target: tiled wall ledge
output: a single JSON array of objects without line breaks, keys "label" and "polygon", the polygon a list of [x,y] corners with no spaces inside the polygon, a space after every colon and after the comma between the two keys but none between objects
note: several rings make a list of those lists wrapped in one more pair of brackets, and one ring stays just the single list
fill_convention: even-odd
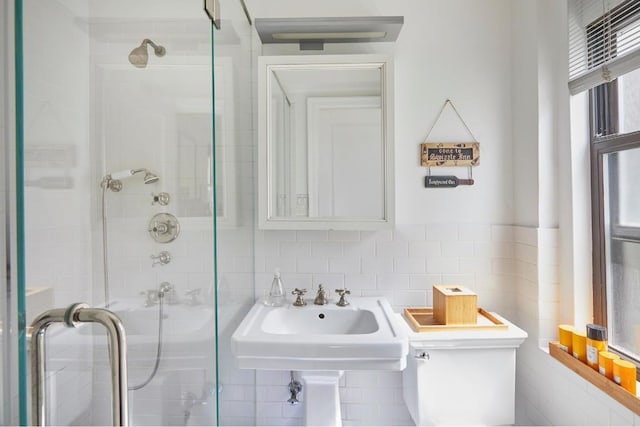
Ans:
[{"label": "tiled wall ledge", "polygon": [[633,412],[637,415],[640,415],[640,399],[634,396],[623,388],[599,373],[587,365],[581,362],[561,349],[557,342],[549,342],[549,351],[550,355],[583,378],[591,383]]}]

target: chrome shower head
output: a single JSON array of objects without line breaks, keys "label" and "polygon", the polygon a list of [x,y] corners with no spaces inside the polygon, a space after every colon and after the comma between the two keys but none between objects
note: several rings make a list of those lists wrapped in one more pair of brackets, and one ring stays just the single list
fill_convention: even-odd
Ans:
[{"label": "chrome shower head", "polygon": [[147,44],[151,45],[154,49],[155,56],[161,57],[165,55],[166,50],[163,46],[157,45],[149,39],[144,39],[140,46],[133,49],[130,53],[128,58],[131,64],[138,68],[146,68],[148,61],[148,53]]}]

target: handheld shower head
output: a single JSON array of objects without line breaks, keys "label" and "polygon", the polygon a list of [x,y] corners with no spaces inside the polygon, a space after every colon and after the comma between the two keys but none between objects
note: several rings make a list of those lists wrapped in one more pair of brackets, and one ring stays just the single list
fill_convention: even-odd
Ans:
[{"label": "handheld shower head", "polygon": [[135,172],[131,169],[126,169],[128,170],[124,170],[110,173],[108,175],[111,179],[116,180],[122,180],[131,177]]},{"label": "handheld shower head", "polygon": [[159,179],[157,175],[143,168],[139,169],[128,169],[107,174],[102,180],[101,185],[105,186],[113,191],[117,192],[122,189],[122,180],[129,178],[136,174],[144,172],[144,176],[143,181],[146,184],[156,183]]},{"label": "handheld shower head", "polygon": [[146,68],[148,61],[148,51],[147,46],[148,44],[152,46],[157,57],[161,57],[165,55],[166,50],[163,46],[157,45],[149,39],[144,39],[141,44],[141,45],[133,49],[130,53],[128,58],[131,64],[138,68]]}]

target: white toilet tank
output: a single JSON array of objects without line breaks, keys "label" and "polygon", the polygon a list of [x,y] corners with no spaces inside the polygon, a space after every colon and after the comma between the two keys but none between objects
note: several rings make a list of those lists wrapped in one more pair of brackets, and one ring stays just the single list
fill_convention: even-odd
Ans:
[{"label": "white toilet tank", "polygon": [[516,350],[526,337],[527,333],[501,317],[492,313],[508,326],[507,330],[440,331],[416,333],[408,325],[409,349],[407,366],[403,373],[403,388],[404,400],[416,425],[507,425],[515,423],[515,370]]}]

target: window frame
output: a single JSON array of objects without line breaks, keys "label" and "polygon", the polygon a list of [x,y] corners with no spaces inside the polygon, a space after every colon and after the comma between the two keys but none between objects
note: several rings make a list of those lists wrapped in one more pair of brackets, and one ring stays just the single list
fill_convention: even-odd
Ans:
[{"label": "window frame", "polygon": [[[608,328],[607,269],[607,249],[605,215],[605,209],[609,208],[610,226],[610,239],[623,239],[640,244],[640,227],[621,226],[616,200],[615,187],[608,200],[605,194],[605,167],[604,160],[606,155],[636,148],[640,149],[640,131],[623,134],[617,134],[618,113],[617,104],[617,90],[610,90],[617,87],[616,81],[601,85],[609,85],[609,93],[600,90],[600,86],[590,91],[591,163],[592,191],[592,233],[593,275],[593,304],[594,322]],[[640,360],[614,345],[610,345],[610,350],[640,367]],[[602,120],[614,124],[611,128],[599,127]],[[609,181],[614,178],[615,168],[609,168]],[[606,105],[615,105],[615,108],[608,109]],[[606,96],[606,100],[597,98]],[[609,199],[609,207],[605,205]],[[640,380],[640,371],[637,376]]]},{"label": "window frame", "polygon": [[[630,227],[620,225],[619,211],[616,205],[617,197],[616,190],[607,198],[605,194],[605,170],[604,159],[606,155],[634,148],[640,148],[640,132],[632,132],[619,135],[619,112],[618,79],[614,80],[589,89],[589,107],[592,217],[593,306],[594,322],[608,328],[607,271],[607,242],[605,208],[609,209],[611,226],[609,238],[629,240],[640,244],[640,227]],[[628,4],[637,0],[627,0],[622,3],[587,26],[587,39],[594,41],[594,45],[588,47],[588,57],[590,69],[602,65],[606,58],[615,58],[617,54],[617,33],[640,20],[640,12],[636,9],[629,13]],[[618,348],[614,345],[609,349],[640,367],[640,360]],[[598,34],[602,35],[607,50],[600,49],[597,42]],[[609,167],[609,183],[617,169]],[[640,380],[640,368],[637,375]],[[610,206],[605,206],[608,200]]]}]

